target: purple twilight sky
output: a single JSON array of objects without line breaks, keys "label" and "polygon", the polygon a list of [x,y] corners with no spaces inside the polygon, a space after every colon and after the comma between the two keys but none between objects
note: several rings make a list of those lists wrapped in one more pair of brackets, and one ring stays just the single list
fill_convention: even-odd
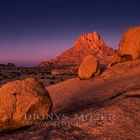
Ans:
[{"label": "purple twilight sky", "polygon": [[79,35],[86,33],[95,31],[99,32],[101,36],[107,45],[112,47],[117,48],[123,32],[131,27],[140,25],[140,7],[139,9],[140,1],[138,0],[76,0],[72,0],[68,1],[64,0],[25,0],[21,1],[17,0],[2,0],[0,3],[0,63],[5,63],[12,62],[19,66],[34,66],[38,64],[42,61],[47,60],[58,55],[63,51],[71,47],[74,43]]}]

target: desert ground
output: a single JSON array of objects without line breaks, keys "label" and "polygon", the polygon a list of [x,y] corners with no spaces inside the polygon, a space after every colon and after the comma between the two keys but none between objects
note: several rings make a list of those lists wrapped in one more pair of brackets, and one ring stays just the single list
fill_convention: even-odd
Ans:
[{"label": "desert ground", "polygon": [[47,86],[61,82],[68,79],[76,76],[76,73],[75,75],[69,74],[55,75],[51,74],[51,69],[47,68],[33,67],[15,67],[11,68],[1,67],[0,70],[0,85],[2,85],[11,81],[12,81],[25,78],[35,78],[42,82],[44,86]]}]

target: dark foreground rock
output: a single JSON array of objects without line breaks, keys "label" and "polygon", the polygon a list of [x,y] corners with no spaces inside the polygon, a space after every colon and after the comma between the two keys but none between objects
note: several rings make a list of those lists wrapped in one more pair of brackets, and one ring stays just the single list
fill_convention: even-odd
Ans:
[{"label": "dark foreground rock", "polygon": [[124,63],[118,64],[108,69],[101,75],[99,77],[88,80],[71,79],[67,81],[47,88],[53,101],[54,106],[52,112],[55,113],[60,113],[56,116],[51,118],[45,122],[39,123],[35,126],[14,131],[8,133],[4,133],[0,134],[0,139],[3,140],[15,139],[16,140],[52,140],[115,140],[140,140],[140,134],[139,132],[140,128],[140,122],[139,118],[140,114],[140,77],[139,79],[140,71],[140,60],[137,60]]}]

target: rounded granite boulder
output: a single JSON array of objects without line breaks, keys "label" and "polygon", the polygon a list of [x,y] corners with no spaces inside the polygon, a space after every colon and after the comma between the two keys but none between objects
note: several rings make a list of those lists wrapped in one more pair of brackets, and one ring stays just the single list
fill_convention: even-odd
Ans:
[{"label": "rounded granite boulder", "polygon": [[92,78],[97,71],[99,66],[99,64],[96,58],[96,57],[93,56],[93,55],[89,55],[86,57],[85,58],[80,66],[78,71],[78,75],[80,79],[88,79]]},{"label": "rounded granite boulder", "polygon": [[47,118],[48,113],[51,111],[52,105],[52,101],[49,95],[49,94],[42,84],[35,79],[33,78],[26,78],[28,79],[21,80],[17,80],[6,84],[0,87],[0,131],[4,131],[11,130],[27,126],[33,125],[34,123]]}]

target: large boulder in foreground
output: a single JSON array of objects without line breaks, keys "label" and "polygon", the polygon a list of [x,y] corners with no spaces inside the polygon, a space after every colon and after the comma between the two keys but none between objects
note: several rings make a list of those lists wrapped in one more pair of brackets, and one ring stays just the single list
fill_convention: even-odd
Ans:
[{"label": "large boulder in foreground", "polygon": [[136,59],[140,57],[140,26],[136,27],[135,27],[128,29],[129,30],[125,32],[121,41],[120,42],[119,48],[118,52],[120,56],[127,55],[128,55],[128,54],[132,56],[133,59]]},{"label": "large boulder in foreground", "polygon": [[52,102],[50,97],[47,91],[40,82],[33,78],[26,78],[28,79],[14,81],[6,84],[1,87],[0,88],[0,131],[10,130],[13,129],[20,128],[20,127],[32,125],[33,123],[43,119],[47,116],[50,111],[52,106]]},{"label": "large boulder in foreground", "polygon": [[88,79],[92,78],[97,71],[99,66],[99,64],[97,60],[93,55],[90,55],[86,57],[85,58],[80,66],[78,71],[78,75],[80,79]]}]

